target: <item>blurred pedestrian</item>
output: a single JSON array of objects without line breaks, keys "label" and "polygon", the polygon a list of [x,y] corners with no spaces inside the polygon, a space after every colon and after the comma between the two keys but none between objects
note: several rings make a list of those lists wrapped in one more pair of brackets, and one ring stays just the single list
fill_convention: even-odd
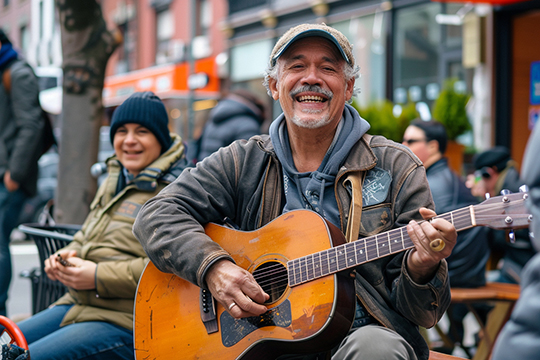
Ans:
[{"label": "blurred pedestrian", "polygon": [[176,178],[186,165],[182,140],[178,135],[169,133],[167,112],[161,100],[151,92],[134,93],[114,111],[109,135],[116,155],[107,160],[108,176],[100,186],[81,230],[76,233],[71,243],[45,260],[45,271],[50,279],[62,282],[70,290],[49,308],[18,324],[29,345],[32,360],[65,359],[133,359],[133,308],[137,285],[148,259],[142,247],[132,233],[132,225],[139,210],[143,204]]},{"label": "blurred pedestrian", "polygon": [[266,105],[253,93],[243,88],[233,91],[221,100],[211,112],[196,146],[195,162],[200,161],[220,148],[226,146],[230,145],[233,141],[241,139],[248,139],[253,136],[261,133],[261,125],[266,117]]},{"label": "blurred pedestrian", "polygon": [[[473,160],[474,165],[476,169],[476,178],[480,178],[473,189],[475,196],[481,196],[487,193],[491,196],[498,196],[503,189],[509,190],[514,193],[519,192],[519,189],[523,182],[520,178],[517,168],[517,163],[511,158],[509,149],[503,146],[497,146],[476,155]],[[513,239],[508,239],[507,231],[497,230],[490,230],[490,246],[493,255],[501,258],[499,269],[492,272],[489,280],[494,281],[512,283],[519,283],[521,271],[527,262],[535,253],[529,238],[528,232],[525,228],[524,230],[517,230],[513,232]]]},{"label": "blurred pedestrian", "polygon": [[9,246],[11,232],[16,225],[23,205],[26,199],[35,195],[38,175],[38,160],[43,147],[42,134],[44,127],[41,108],[39,102],[39,89],[37,79],[31,67],[21,58],[4,32],[0,28],[0,72],[1,76],[0,89],[0,315],[6,315],[6,303],[12,275],[11,256]]},{"label": "blurred pedestrian", "polygon": [[[419,158],[423,162],[433,198],[437,214],[442,214],[479,203],[477,198],[472,195],[470,189],[465,186],[465,182],[449,168],[447,159],[444,155],[447,147],[447,133],[443,124],[434,120],[424,121],[419,119],[412,122],[404,133],[403,144],[409,147]],[[451,287],[460,287],[471,288],[485,285],[486,279],[486,265],[490,255],[490,250],[488,244],[488,235],[489,229],[484,227],[475,227],[458,233],[457,243],[447,261]],[[465,305],[459,304],[449,306],[448,313],[450,320],[449,336],[456,343],[462,344],[464,332],[463,319],[469,311]],[[491,307],[481,305],[476,308],[477,312],[485,319]],[[438,350],[450,353],[452,349],[438,349]]]},{"label": "blurred pedestrian", "polygon": [[[497,339],[493,352],[493,360],[517,359],[522,360],[535,360],[539,358],[540,350],[540,308],[539,304],[540,292],[540,254],[537,253],[526,265],[522,272],[521,287],[521,293],[509,320],[505,325]],[[535,235],[531,239],[537,252],[540,251],[540,167],[538,163],[538,155],[540,151],[540,127],[537,123],[526,148],[522,169],[522,178],[529,187],[529,198],[527,205],[534,218],[529,230]]]},{"label": "blurred pedestrian", "polygon": [[[423,162],[433,198],[437,214],[442,214],[468,206],[477,204],[478,200],[472,195],[470,189],[465,186],[465,181],[452,171],[448,165],[448,159],[444,156],[447,145],[447,133],[443,124],[434,120],[424,121],[419,119],[412,122],[404,133],[403,144],[409,147],[419,158]],[[487,239],[487,227],[476,227],[471,229],[463,231],[458,234],[458,241],[451,254],[447,259],[451,286],[456,287],[476,287],[485,285],[485,269],[490,254]]]}]

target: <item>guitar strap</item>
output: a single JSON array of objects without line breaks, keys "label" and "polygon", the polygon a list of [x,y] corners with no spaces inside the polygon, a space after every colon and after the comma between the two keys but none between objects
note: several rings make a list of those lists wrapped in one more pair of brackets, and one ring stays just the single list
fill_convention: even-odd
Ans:
[{"label": "guitar strap", "polygon": [[346,238],[347,242],[351,242],[357,239],[361,223],[362,203],[362,184],[364,180],[365,175],[365,171],[354,171],[348,175],[344,182],[344,184],[350,183],[352,193],[347,226],[346,233]]},{"label": "guitar strap", "polygon": [[[357,240],[361,224],[362,204],[363,206],[362,197],[362,186],[366,175],[366,171],[355,171],[350,173],[344,181],[344,184],[350,183],[352,196],[351,197],[351,201],[346,232],[346,238],[347,242],[351,242]],[[373,135],[365,134],[364,138],[369,145]]]}]

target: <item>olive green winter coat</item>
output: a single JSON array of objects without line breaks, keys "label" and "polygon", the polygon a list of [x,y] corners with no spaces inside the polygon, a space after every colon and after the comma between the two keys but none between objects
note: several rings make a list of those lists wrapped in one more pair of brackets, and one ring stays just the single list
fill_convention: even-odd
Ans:
[{"label": "olive green winter coat", "polygon": [[154,196],[178,175],[182,167],[178,162],[183,159],[184,146],[179,136],[172,133],[173,145],[154,162],[145,169],[129,184],[117,194],[115,194],[119,177],[122,169],[115,155],[107,160],[108,176],[99,189],[91,205],[90,211],[80,231],[75,234],[74,239],[65,249],[76,250],[79,257],[97,263],[96,276],[96,290],[76,290],[72,289],[56,302],[55,305],[74,304],[64,317],[61,326],[88,321],[106,321],[133,330],[133,308],[137,285],[148,259],[142,247],[132,232],[132,226],[139,210],[146,201]]}]

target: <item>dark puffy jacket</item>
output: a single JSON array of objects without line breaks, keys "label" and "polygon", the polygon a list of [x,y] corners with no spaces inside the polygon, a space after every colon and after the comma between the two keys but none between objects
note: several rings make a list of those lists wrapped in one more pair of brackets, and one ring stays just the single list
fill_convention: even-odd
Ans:
[{"label": "dark puffy jacket", "polygon": [[241,139],[248,139],[252,136],[260,134],[260,128],[263,120],[257,110],[255,106],[250,106],[232,97],[227,97],[218,103],[218,105],[210,112],[210,116],[199,141],[197,158],[198,162],[222,147],[230,145],[233,141]]},{"label": "dark puffy jacket", "polygon": [[[540,309],[539,305],[540,291],[540,254],[536,254],[527,264],[523,272],[520,297],[512,313],[510,320],[506,323],[497,340],[493,354],[493,360],[519,359],[524,360],[534,360],[539,358],[540,350]],[[527,147],[522,168],[523,179],[530,188],[529,195],[528,207],[534,218],[530,229],[536,235],[534,239],[536,250],[540,249],[540,169],[537,158],[540,151],[540,126],[537,125]]]},{"label": "dark puffy jacket", "polygon": [[[11,88],[9,92],[5,89],[4,84],[0,81],[0,179],[3,179],[4,174],[8,169],[13,180],[19,183],[22,190],[29,196],[35,196],[38,173],[38,161],[43,144],[42,139],[42,134],[44,126],[41,109],[39,102],[39,89],[36,77],[31,67],[25,62],[21,60],[16,60],[8,66],[11,78]],[[4,72],[0,72],[0,79],[2,78]]]},{"label": "dark puffy jacket", "polygon": [[[471,229],[460,232],[455,246],[451,255],[447,258],[449,275],[451,286],[460,287],[477,287],[485,284],[485,274],[486,264],[490,254],[488,242],[488,235],[489,229],[484,227],[476,227]],[[447,213],[470,205],[474,205],[478,202],[464,183],[448,166],[447,159],[443,158],[430,166],[426,171],[427,178],[430,186],[437,214]]]}]

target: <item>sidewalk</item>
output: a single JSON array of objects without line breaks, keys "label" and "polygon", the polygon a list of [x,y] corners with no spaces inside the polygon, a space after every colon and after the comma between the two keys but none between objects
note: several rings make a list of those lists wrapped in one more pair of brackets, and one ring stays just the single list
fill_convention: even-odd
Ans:
[{"label": "sidewalk", "polygon": [[32,301],[31,284],[29,279],[19,277],[21,272],[39,266],[39,258],[37,249],[33,241],[23,240],[16,240],[11,242],[10,247],[12,259],[12,265],[13,269],[12,278],[7,305],[7,314],[9,318],[16,322],[31,316],[32,310]]}]

